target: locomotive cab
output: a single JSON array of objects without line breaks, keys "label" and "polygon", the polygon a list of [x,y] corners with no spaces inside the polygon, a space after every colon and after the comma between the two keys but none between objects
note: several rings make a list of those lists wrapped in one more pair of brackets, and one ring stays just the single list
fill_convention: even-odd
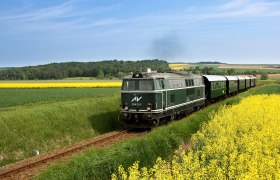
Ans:
[{"label": "locomotive cab", "polygon": [[123,79],[121,93],[121,112],[119,116],[119,120],[128,126],[135,127],[137,124],[137,127],[144,128],[148,125],[149,126],[155,126],[159,124],[160,111],[162,111],[163,107],[163,103],[162,96],[163,92],[161,91],[164,87],[164,81],[160,78],[151,77],[151,73],[142,73],[138,72]]}]

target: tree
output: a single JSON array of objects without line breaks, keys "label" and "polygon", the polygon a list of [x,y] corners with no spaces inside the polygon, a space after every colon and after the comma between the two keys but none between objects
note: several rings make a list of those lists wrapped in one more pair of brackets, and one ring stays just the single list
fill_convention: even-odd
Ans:
[{"label": "tree", "polygon": [[102,69],[99,69],[98,73],[97,78],[102,79],[104,78],[104,73]]},{"label": "tree", "polygon": [[235,74],[235,70],[233,69],[228,69],[227,71],[228,75],[234,75]]},{"label": "tree", "polygon": [[256,76],[257,74],[258,73],[254,70],[252,73],[253,76]]},{"label": "tree", "polygon": [[211,75],[209,74],[214,74],[213,69],[213,67],[204,67],[203,72],[204,74]]},{"label": "tree", "polygon": [[163,71],[170,70],[167,62],[162,60],[155,59],[155,60],[126,61],[109,60],[105,61],[95,62],[76,62],[54,63],[44,65],[32,66],[16,68],[11,68],[1,69],[0,74],[0,79],[5,80],[9,80],[30,79],[28,80],[37,79],[62,79],[68,77],[87,77],[110,78],[115,77],[120,78],[127,74],[131,72],[135,72],[140,69],[144,71],[148,68],[150,68],[153,70]]}]

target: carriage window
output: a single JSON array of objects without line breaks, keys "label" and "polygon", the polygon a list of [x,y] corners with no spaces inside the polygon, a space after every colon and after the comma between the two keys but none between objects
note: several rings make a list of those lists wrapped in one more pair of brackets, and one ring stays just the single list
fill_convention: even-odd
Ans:
[{"label": "carriage window", "polygon": [[140,79],[142,80],[136,79],[138,80],[123,80],[122,89],[123,90],[127,91],[140,90],[154,90],[154,81],[150,79]]},{"label": "carriage window", "polygon": [[157,90],[164,89],[164,80],[162,79],[156,79],[156,88]]},{"label": "carriage window", "polygon": [[186,82],[186,86],[194,86],[194,80],[192,79],[186,79],[185,82]]},{"label": "carriage window", "polygon": [[186,86],[189,86],[188,80],[187,79],[185,80]]},{"label": "carriage window", "polygon": [[153,90],[154,88],[153,89],[154,84],[153,86],[153,81],[151,80],[140,80],[139,83],[139,90]]},{"label": "carriage window", "polygon": [[159,89],[157,90],[162,89],[162,87],[161,83],[159,79],[157,79],[156,82],[155,86],[156,84],[156,89]]}]

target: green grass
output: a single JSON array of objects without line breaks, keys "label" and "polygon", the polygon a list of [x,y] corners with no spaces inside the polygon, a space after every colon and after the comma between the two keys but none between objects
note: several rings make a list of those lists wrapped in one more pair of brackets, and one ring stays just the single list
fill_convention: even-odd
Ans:
[{"label": "green grass", "polygon": [[[10,99],[13,105],[18,105],[7,108],[0,108],[0,166],[29,157],[33,155],[34,150],[38,150],[42,153],[84,140],[113,130],[122,128],[117,121],[117,117],[119,113],[119,106],[120,100],[119,93],[119,89],[109,88],[81,88],[67,89],[32,89],[31,91],[23,89],[15,90],[9,89],[10,93],[6,99],[1,101],[2,107],[4,102],[9,103]],[[17,100],[24,104],[19,106]]]},{"label": "green grass", "polygon": [[[242,99],[247,96],[253,95],[265,92],[270,93],[279,93],[280,85],[274,84],[272,85],[266,85],[254,88],[249,90],[234,97],[210,106],[187,117],[179,121],[171,123],[167,126],[163,126],[152,130],[152,132],[142,137],[131,139],[125,142],[118,143],[108,148],[91,150],[64,163],[60,163],[50,167],[44,172],[37,177],[37,179],[110,179],[110,174],[116,171],[119,165],[122,165],[126,168],[136,161],[140,160],[140,166],[151,167],[158,156],[168,159],[181,144],[189,139],[192,135],[198,131],[202,124],[210,120],[211,116],[223,106],[237,103]],[[271,91],[272,87],[273,86],[274,91]]]},{"label": "green grass", "polygon": [[253,93],[252,93],[253,95],[260,94],[280,94],[280,84],[273,84],[269,83],[271,84],[266,84],[258,88],[254,89]]},{"label": "green grass", "polygon": [[257,79],[256,84],[259,85],[269,84],[273,84],[277,82],[276,80],[261,80]]},{"label": "green grass", "polygon": [[280,73],[280,70],[266,69],[249,69],[243,68],[245,69],[241,68],[232,68],[236,71],[235,72],[241,73],[248,72],[252,72],[254,71],[258,73],[259,74],[264,73],[268,73],[275,74]]},{"label": "green grass", "polygon": [[98,97],[105,96],[113,94],[117,94],[120,92],[119,88],[43,88],[41,89],[0,89],[0,111],[2,110],[3,112],[4,107],[9,107],[27,104],[32,104],[56,102],[68,100],[73,100],[83,98]]}]

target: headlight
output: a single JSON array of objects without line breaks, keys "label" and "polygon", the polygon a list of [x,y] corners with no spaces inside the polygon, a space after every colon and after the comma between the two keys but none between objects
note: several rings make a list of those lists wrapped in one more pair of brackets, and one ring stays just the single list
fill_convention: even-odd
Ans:
[{"label": "headlight", "polygon": [[147,106],[147,111],[151,111],[152,110],[152,106],[149,102]]},{"label": "headlight", "polygon": [[126,110],[127,112],[129,109],[128,104],[126,102],[124,105],[123,103],[122,109]]}]

